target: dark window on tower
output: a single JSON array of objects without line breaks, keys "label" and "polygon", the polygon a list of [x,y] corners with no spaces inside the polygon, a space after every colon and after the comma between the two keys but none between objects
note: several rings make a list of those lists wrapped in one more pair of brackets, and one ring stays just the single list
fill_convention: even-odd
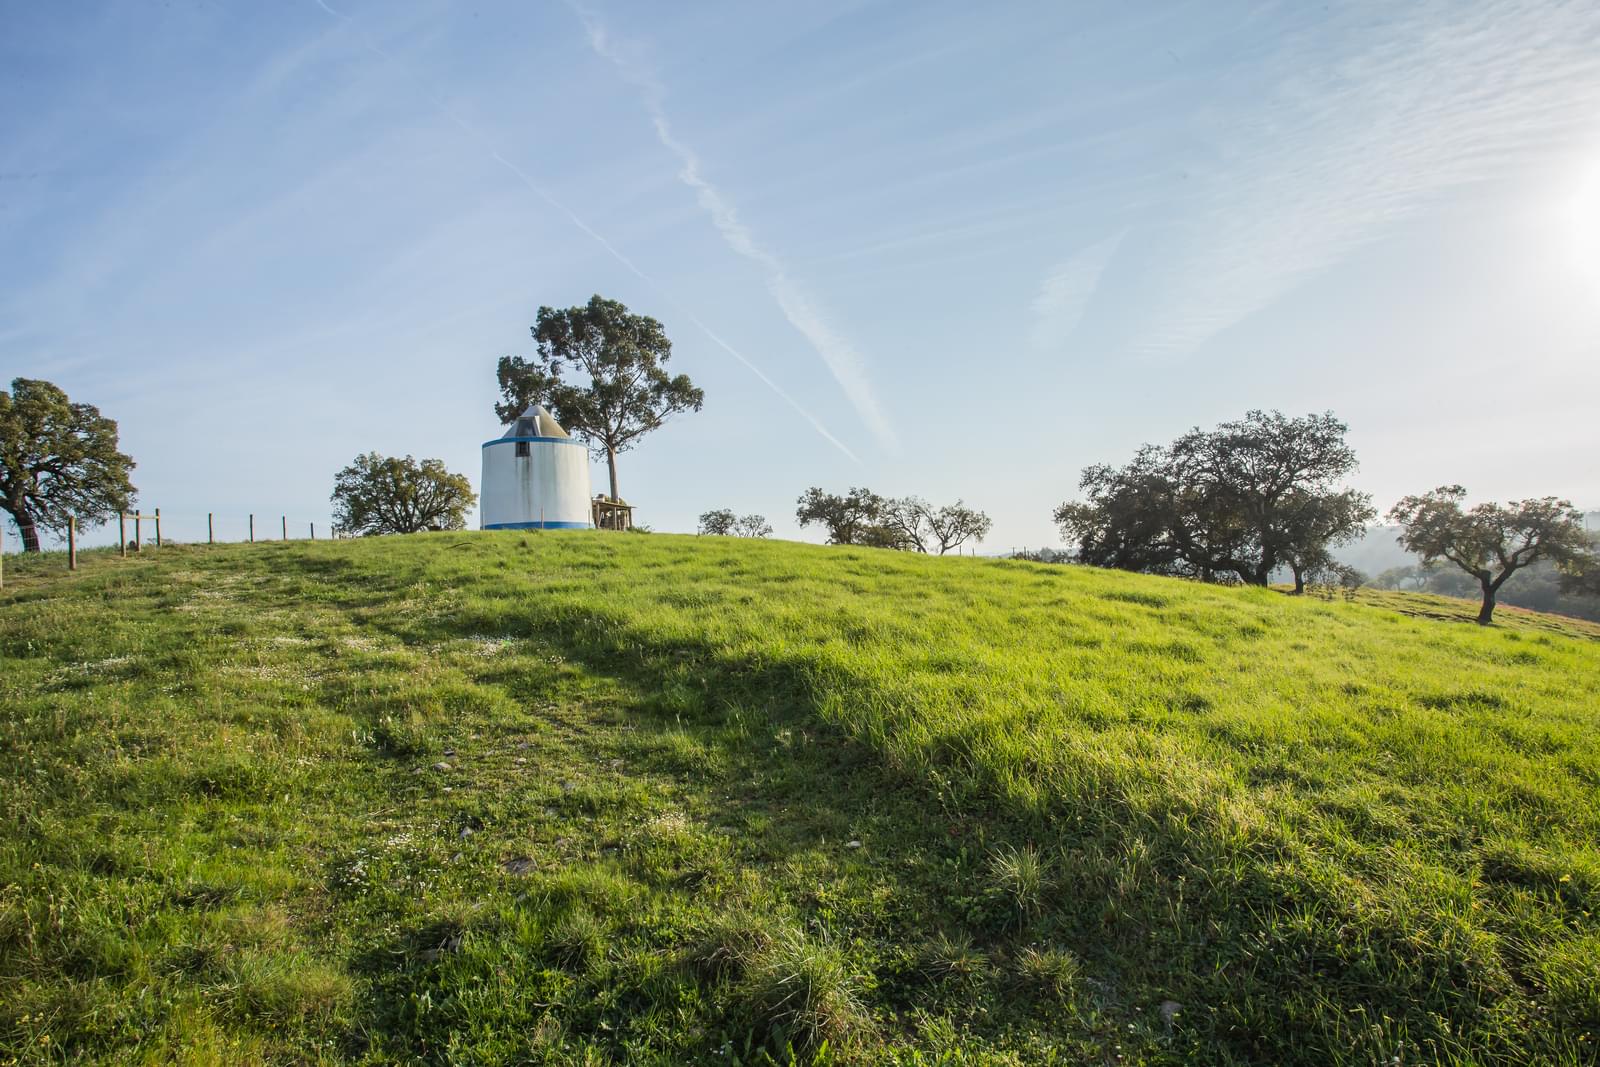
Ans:
[{"label": "dark window on tower", "polygon": [[526,441],[518,441],[515,445],[515,457],[529,457],[531,454],[530,443]]},{"label": "dark window on tower", "polygon": [[[518,419],[514,433],[518,437],[530,437],[535,435],[535,427],[533,419]],[[515,450],[516,457],[529,457],[531,453],[530,443],[525,440],[516,441]]]}]

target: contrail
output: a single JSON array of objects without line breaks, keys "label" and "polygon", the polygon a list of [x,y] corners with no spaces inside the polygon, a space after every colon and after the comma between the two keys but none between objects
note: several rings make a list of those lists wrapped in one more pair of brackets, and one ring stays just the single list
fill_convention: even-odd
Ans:
[{"label": "contrail", "polygon": [[697,200],[729,247],[762,269],[767,288],[792,326],[803,335],[826,365],[854,407],[880,442],[891,449],[897,446],[896,435],[879,405],[857,352],[828,326],[800,285],[794,281],[776,255],[758,243],[751,230],[739,219],[735,208],[719,189],[704,178],[698,154],[674,136],[662,102],[665,92],[653,77],[641,71],[611,45],[600,19],[573,0],[567,3],[583,24],[592,50],[617,68],[626,80],[638,87],[659,142],[679,160],[678,179],[695,192]]},{"label": "contrail", "polygon": [[856,463],[861,463],[860,458],[834,435],[804,406],[667,291],[659,282],[640,268],[605,237],[521,169],[501,155],[487,136],[459,116],[391,54],[380,47],[355,23],[352,17],[333,8],[323,0],[313,0],[321,9],[348,25],[357,33],[364,47],[406,75],[436,109],[483,148],[489,157],[516,177],[522,184],[596,243],[621,265],[664,297],[667,303],[749,371],[805,420],[824,439]]}]

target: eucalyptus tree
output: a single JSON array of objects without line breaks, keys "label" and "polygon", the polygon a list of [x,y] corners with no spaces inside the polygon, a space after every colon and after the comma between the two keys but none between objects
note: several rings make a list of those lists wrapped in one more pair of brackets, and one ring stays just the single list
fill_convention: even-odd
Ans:
[{"label": "eucalyptus tree", "polygon": [[509,355],[499,360],[497,374],[502,397],[495,410],[502,423],[509,422],[534,402],[544,403],[563,427],[587,441],[595,456],[607,462],[612,500],[620,500],[616,458],[677,413],[701,410],[705,395],[685,374],[671,375],[666,369],[672,346],[660,321],[630,312],[623,303],[596,295],[585,305],[559,309],[540,307],[532,331],[537,353],[531,360]]}]

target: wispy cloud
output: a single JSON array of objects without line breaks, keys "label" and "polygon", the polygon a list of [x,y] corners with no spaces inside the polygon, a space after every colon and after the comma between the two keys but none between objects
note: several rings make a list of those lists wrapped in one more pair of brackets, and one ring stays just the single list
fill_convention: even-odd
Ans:
[{"label": "wispy cloud", "polygon": [[1040,349],[1060,347],[1068,340],[1081,321],[1099,285],[1101,277],[1124,239],[1126,230],[1078,251],[1052,269],[1043,281],[1031,305],[1034,321],[1031,337],[1033,346]]},{"label": "wispy cloud", "polygon": [[733,203],[705,177],[702,163],[695,151],[674,135],[664,108],[664,91],[655,78],[611,39],[597,16],[577,5],[570,5],[584,24],[590,46],[596,54],[614,64],[625,78],[638,88],[659,142],[678,159],[680,180],[690,188],[728,246],[761,269],[765,285],[791,325],[802,334],[823,361],[869,430],[887,448],[897,447],[897,438],[877,399],[861,359],[854,347],[831,327],[803,287],[790,274],[780,259],[758,241],[751,230],[739,217]]},{"label": "wispy cloud", "polygon": [[671,305],[715,344],[752,373],[809,424],[825,440],[858,464],[860,458],[827,428],[807,407],[801,404],[737,349],[716,333],[699,317],[665,292],[663,287],[603,235],[520,167],[502,155],[487,135],[462,118],[418,79],[410,74],[402,63],[357,27],[352,17],[330,6],[323,0],[313,0],[326,13],[348,25],[358,34],[364,47],[409,76],[418,89],[441,114],[478,144],[493,161],[513,175],[520,183],[592,240],[628,271],[662,293]]},{"label": "wispy cloud", "polygon": [[[1274,89],[1248,110],[1220,115],[1209,137],[1223,161],[1208,175],[1196,173],[1197,197],[1191,216],[1162,236],[1165,264],[1148,280],[1147,291],[1158,310],[1135,340],[1135,352],[1154,357],[1182,355],[1275,301],[1293,286],[1440,201],[1448,190],[1502,178],[1584,133],[1592,135],[1600,105],[1600,9],[1590,0],[1509,0],[1471,5],[1440,1],[1350,11],[1350,24],[1324,24],[1284,43],[1271,66]],[[1328,40],[1338,33],[1371,43],[1335,61]]]}]

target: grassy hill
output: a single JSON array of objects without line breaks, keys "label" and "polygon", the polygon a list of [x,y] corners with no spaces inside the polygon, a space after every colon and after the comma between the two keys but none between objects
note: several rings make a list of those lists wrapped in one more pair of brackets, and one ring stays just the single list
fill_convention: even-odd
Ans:
[{"label": "grassy hill", "polygon": [[164,550],[126,561],[92,552],[71,576],[57,558],[7,562],[0,625],[0,1062],[881,1063],[1595,1063],[1600,1028],[1600,646],[1592,629],[1508,611],[1492,630],[1412,613],[1413,600],[1339,604],[1072,567],[659,535],[477,534]]}]

